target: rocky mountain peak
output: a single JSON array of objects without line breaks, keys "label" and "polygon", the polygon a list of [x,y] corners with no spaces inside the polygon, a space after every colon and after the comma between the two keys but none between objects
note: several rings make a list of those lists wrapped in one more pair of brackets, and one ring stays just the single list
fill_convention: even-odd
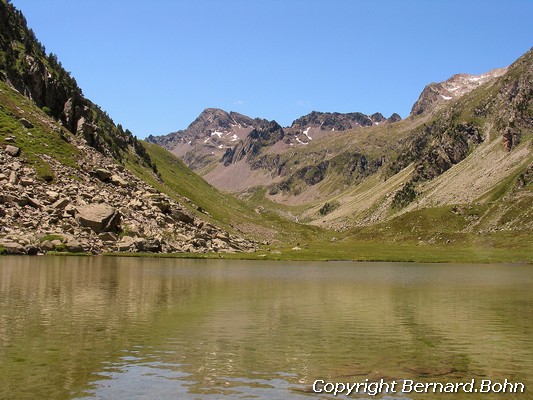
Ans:
[{"label": "rocky mountain peak", "polygon": [[502,68],[493,70],[481,75],[459,74],[454,75],[445,81],[437,83],[433,82],[426,86],[413,106],[410,115],[414,116],[434,110],[437,106],[446,102],[460,97],[468,93],[483,84],[505,74],[508,68]]}]

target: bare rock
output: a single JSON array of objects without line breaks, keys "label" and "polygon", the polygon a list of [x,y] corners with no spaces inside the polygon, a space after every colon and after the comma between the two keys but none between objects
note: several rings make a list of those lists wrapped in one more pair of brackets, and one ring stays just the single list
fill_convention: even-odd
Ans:
[{"label": "bare rock", "polygon": [[27,204],[32,207],[35,208],[40,209],[43,207],[42,204],[36,199],[28,196],[26,197],[27,201]]},{"label": "bare rock", "polygon": [[155,252],[153,253],[161,252],[162,248],[161,247],[161,243],[159,240],[155,239],[147,239],[137,238],[136,241],[136,247],[138,251],[143,252]]},{"label": "bare rock", "polygon": [[34,184],[34,180],[30,178],[21,178],[20,180],[20,184],[24,187],[28,187],[33,185]]},{"label": "bare rock", "polygon": [[28,129],[30,129],[34,127],[34,126],[31,122],[24,118],[22,118],[19,120],[24,127]]},{"label": "bare rock", "polygon": [[129,236],[125,236],[121,238],[121,239],[117,244],[117,250],[121,252],[131,251],[135,248],[136,242],[134,238]]},{"label": "bare rock", "polygon": [[108,182],[110,179],[112,175],[112,174],[109,170],[102,168],[98,168],[93,172],[96,177],[101,181],[104,182]]},{"label": "bare rock", "polygon": [[52,208],[60,210],[64,209],[69,203],[69,200],[65,198],[60,198],[62,199],[59,199],[52,204]]},{"label": "bare rock", "polygon": [[82,226],[91,228],[96,233],[116,231],[120,221],[120,213],[114,208],[106,204],[93,204],[76,207],[76,218],[80,225]]},{"label": "bare rock", "polygon": [[18,243],[9,241],[3,241],[5,242],[0,242],[0,246],[4,248],[5,252],[8,254],[17,254],[15,255],[21,254],[25,254],[26,252],[24,246]]},{"label": "bare rock", "polygon": [[8,182],[14,185],[18,184],[19,180],[19,179],[18,175],[16,171],[11,171]]},{"label": "bare rock", "polygon": [[76,238],[70,236],[66,238],[66,242],[64,243],[65,249],[69,252],[75,253],[79,253],[84,251],[84,249],[82,245]]},{"label": "bare rock", "polygon": [[117,186],[123,187],[127,187],[128,186],[128,182],[124,179],[119,176],[120,175],[113,174],[109,179],[111,183]]},{"label": "bare rock", "polygon": [[16,157],[20,155],[20,148],[12,145],[7,145],[5,148],[6,153],[13,157]]},{"label": "bare rock", "polygon": [[192,224],[194,221],[194,217],[193,217],[184,211],[185,210],[173,209],[171,213],[172,218],[177,221],[183,222],[187,224]]},{"label": "bare rock", "polygon": [[116,234],[112,232],[103,232],[98,235],[99,239],[105,242],[106,241],[111,241],[116,242],[117,240],[118,239]]}]

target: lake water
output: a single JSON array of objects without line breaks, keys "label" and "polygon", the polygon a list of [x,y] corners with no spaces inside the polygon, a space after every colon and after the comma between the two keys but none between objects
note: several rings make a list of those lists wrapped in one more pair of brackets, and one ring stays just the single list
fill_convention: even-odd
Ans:
[{"label": "lake water", "polygon": [[518,382],[526,386],[525,394],[487,393],[417,394],[394,391],[373,396],[368,393],[351,394],[348,398],[425,399],[479,398],[484,399],[533,399],[533,265],[484,265],[332,262],[328,263],[306,263],[92,257],[0,257],[0,399],[296,399],[347,398],[313,392],[313,382],[323,380],[314,389],[330,389],[325,383],[398,382],[398,388],[407,381],[453,383],[474,381],[477,388],[482,380]]}]

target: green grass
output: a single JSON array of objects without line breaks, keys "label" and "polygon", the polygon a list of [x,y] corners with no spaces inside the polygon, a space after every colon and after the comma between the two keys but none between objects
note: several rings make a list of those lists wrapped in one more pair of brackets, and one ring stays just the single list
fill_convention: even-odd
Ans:
[{"label": "green grass", "polygon": [[533,237],[531,233],[517,235],[513,234],[514,241],[510,241],[508,236],[498,234],[480,237],[469,236],[465,242],[449,244],[431,244],[433,245],[410,243],[388,243],[350,239],[333,242],[312,242],[301,245],[299,250],[294,250],[290,247],[264,248],[254,253],[180,253],[164,254],[142,253],[106,253],[105,256],[133,257],[222,259],[296,261],[348,261],[383,262],[464,263],[533,263]]},{"label": "green grass", "polygon": [[[0,145],[12,144],[22,149],[20,157],[34,167],[38,178],[49,181],[54,179],[54,173],[49,163],[42,159],[41,155],[47,155],[70,167],[77,168],[76,162],[79,152],[77,148],[67,141],[70,134],[57,125],[29,100],[0,80]],[[33,128],[26,128],[19,122],[22,117],[33,123]],[[14,144],[5,140],[10,135],[14,138]],[[48,125],[55,126],[55,131]]]},{"label": "green grass", "polygon": [[288,241],[309,240],[310,238],[327,234],[323,229],[296,223],[268,210],[262,213],[257,213],[253,204],[248,204],[227,193],[222,192],[210,185],[202,178],[192,172],[182,161],[160,146],[146,142],[142,142],[150,157],[155,163],[163,182],[158,181],[150,172],[137,164],[129,163],[128,167],[138,176],[151,184],[159,190],[182,202],[184,196],[211,216],[197,212],[201,218],[209,220],[235,233],[243,233],[258,240],[264,239],[282,241]]},{"label": "green grass", "polygon": [[64,239],[65,238],[61,235],[55,234],[49,234],[44,236],[39,240],[42,242],[47,241],[51,241],[56,240],[63,241]]}]

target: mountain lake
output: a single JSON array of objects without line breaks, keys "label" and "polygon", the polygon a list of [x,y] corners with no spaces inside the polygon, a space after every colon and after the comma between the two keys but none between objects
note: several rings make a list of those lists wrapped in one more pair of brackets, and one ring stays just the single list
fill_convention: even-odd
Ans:
[{"label": "mountain lake", "polygon": [[[449,264],[243,261],[113,257],[0,256],[0,399],[322,399],[337,398],[428,399],[533,399],[533,266],[524,264]],[[359,384],[357,392],[339,392],[345,386]],[[455,386],[451,393],[443,393],[441,388]]]}]

